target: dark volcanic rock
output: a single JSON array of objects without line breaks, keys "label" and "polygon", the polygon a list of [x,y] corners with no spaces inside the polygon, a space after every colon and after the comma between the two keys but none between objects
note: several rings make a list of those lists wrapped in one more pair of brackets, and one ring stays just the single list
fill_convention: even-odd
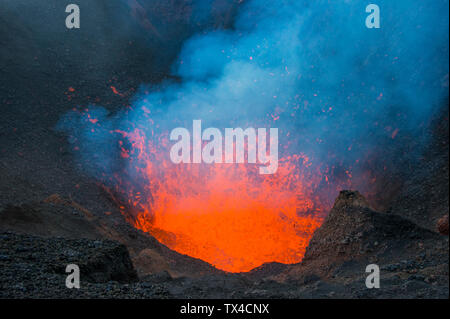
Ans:
[{"label": "dark volcanic rock", "polygon": [[[7,232],[1,234],[0,255],[6,257],[0,260],[2,264],[2,276],[10,271],[14,274],[15,281],[24,276],[31,277],[47,274],[55,274],[65,276],[65,269],[68,264],[77,264],[80,268],[81,279],[87,282],[98,283],[112,281],[123,283],[133,282],[137,281],[137,276],[126,247],[119,243],[107,240],[67,239],[58,237],[52,238],[44,238],[26,235],[20,235]],[[21,273],[21,269],[25,269],[27,273]]]},{"label": "dark volcanic rock", "polygon": [[[132,265],[128,252],[124,245],[113,241],[106,240],[66,239],[58,237],[50,238],[42,238],[34,236],[20,235],[9,232],[1,232],[0,237],[0,298],[166,298],[173,297],[166,287],[156,282],[139,282],[135,270]],[[68,264],[77,264],[80,269],[80,289],[70,289],[65,286],[66,276],[65,269]]]},{"label": "dark volcanic rock", "polygon": [[258,267],[251,270],[250,272],[246,273],[246,277],[253,280],[259,280],[273,276],[278,274],[284,271],[289,268],[289,265],[276,262],[271,262],[273,263],[266,263]]},{"label": "dark volcanic rock", "polygon": [[304,256],[303,263],[307,263],[327,256],[331,260],[351,260],[376,252],[380,253],[395,249],[401,250],[410,244],[412,240],[425,240],[432,239],[439,240],[440,236],[409,221],[397,215],[376,212],[370,208],[364,197],[358,192],[342,191],[336,200],[333,208],[321,227],[317,230],[312,238]]},{"label": "dark volcanic rock", "polygon": [[92,283],[105,283],[112,281],[125,284],[137,281],[137,275],[125,246],[112,241],[80,239],[48,238],[43,238],[6,232],[0,234],[0,265],[1,271],[0,275],[1,297],[40,297],[48,295],[58,297],[57,290],[70,290],[65,287],[65,279],[68,274],[65,273],[66,266],[70,264],[79,265],[81,285]]}]

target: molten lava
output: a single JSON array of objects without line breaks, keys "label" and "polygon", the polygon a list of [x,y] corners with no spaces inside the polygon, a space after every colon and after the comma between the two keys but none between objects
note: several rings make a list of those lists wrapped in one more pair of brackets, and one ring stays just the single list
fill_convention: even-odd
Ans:
[{"label": "molten lava", "polygon": [[267,262],[296,263],[301,261],[308,243],[315,229],[321,225],[324,208],[319,205],[320,201],[314,194],[314,190],[322,179],[317,171],[313,171],[309,159],[303,155],[288,156],[280,159],[277,173],[272,175],[259,175],[256,166],[247,164],[173,164],[168,158],[168,147],[166,152],[161,151],[167,146],[167,138],[161,138],[156,148],[140,130],[136,129],[132,133],[118,132],[132,144],[129,148],[122,147],[122,157],[129,163],[128,174],[133,176],[133,184],[122,181],[118,191],[128,190],[129,207],[133,212],[134,218],[130,221],[138,228],[151,234],[168,247],[180,253],[204,260],[220,269],[231,272],[241,272],[248,271]]}]

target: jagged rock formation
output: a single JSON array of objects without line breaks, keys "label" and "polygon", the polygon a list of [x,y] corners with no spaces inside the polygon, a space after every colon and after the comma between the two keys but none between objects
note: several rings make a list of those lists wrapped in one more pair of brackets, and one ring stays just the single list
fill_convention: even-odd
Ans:
[{"label": "jagged rock formation", "polygon": [[[448,296],[448,238],[437,233],[421,227],[406,219],[394,214],[377,212],[370,208],[364,197],[358,191],[342,191],[321,227],[313,235],[302,262],[295,265],[286,265],[285,269],[277,274],[272,274],[270,278],[282,282],[296,282],[305,293],[312,297],[316,296],[329,297],[339,296],[368,297],[385,297],[389,296],[399,298],[406,297],[431,298]],[[380,267],[383,289],[365,289],[365,269],[368,264],[376,264]]]},{"label": "jagged rock formation", "polygon": [[424,240],[440,240],[440,236],[409,221],[397,215],[377,212],[371,209],[364,197],[358,191],[342,191],[337,198],[333,207],[323,224],[314,234],[306,251],[303,263],[308,264],[325,257],[329,260],[335,262],[342,260],[354,260],[376,254],[381,255],[390,254],[392,250],[406,251],[411,244],[411,240],[415,241]]}]

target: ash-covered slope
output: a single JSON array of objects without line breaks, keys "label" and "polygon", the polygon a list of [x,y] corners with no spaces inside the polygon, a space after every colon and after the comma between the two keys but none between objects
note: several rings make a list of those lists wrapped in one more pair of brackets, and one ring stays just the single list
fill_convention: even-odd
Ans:
[{"label": "ash-covered slope", "polygon": [[406,218],[424,227],[434,231],[437,231],[437,222],[444,216],[448,216],[449,212],[449,117],[448,99],[436,114],[429,124],[426,133],[428,137],[429,144],[424,151],[421,157],[414,163],[409,165],[409,169],[405,174],[403,187],[391,205],[390,212]]}]

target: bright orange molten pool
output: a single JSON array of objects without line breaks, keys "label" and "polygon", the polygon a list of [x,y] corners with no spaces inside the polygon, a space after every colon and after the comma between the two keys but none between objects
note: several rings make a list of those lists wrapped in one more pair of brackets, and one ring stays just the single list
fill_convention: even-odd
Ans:
[{"label": "bright orange molten pool", "polygon": [[248,271],[267,262],[296,263],[302,260],[307,245],[314,231],[321,225],[323,208],[318,205],[320,201],[313,194],[313,190],[321,178],[317,172],[311,173],[309,160],[306,156],[295,155],[280,159],[278,171],[272,175],[259,175],[257,166],[246,164],[174,164],[166,160],[162,160],[160,155],[137,131],[130,133],[120,132],[132,142],[131,150],[123,150],[123,157],[128,159],[133,173],[138,175],[142,181],[139,187],[128,192],[129,204],[133,209],[135,217],[131,222],[138,228],[151,234],[161,242],[177,252],[201,259],[220,269],[231,272],[241,272]]}]

